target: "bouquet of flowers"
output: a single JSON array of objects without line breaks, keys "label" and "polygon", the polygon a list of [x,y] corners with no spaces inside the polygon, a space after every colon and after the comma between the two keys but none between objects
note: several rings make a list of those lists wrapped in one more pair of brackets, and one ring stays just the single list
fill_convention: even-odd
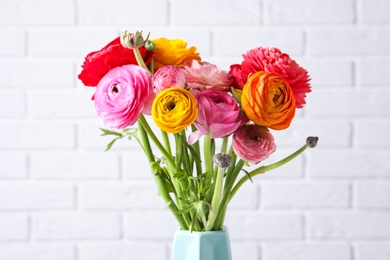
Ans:
[{"label": "bouquet of flowers", "polygon": [[[85,58],[79,78],[86,86],[97,87],[93,99],[97,114],[109,129],[102,129],[102,135],[111,135],[115,138],[106,146],[108,151],[115,141],[124,137],[137,140],[148,160],[160,195],[175,217],[182,230],[201,231],[222,230],[228,204],[242,185],[253,177],[285,164],[300,154],[308,147],[315,147],[318,137],[308,137],[305,144],[294,153],[275,163],[253,167],[268,158],[277,149],[270,130],[282,130],[289,127],[296,110],[304,107],[306,94],[311,91],[309,73],[286,54],[275,48],[256,48],[244,53],[242,63],[231,65],[230,71],[222,71],[215,65],[202,61],[196,47],[187,47],[187,43],[181,39],[172,40],[164,38],[150,40],[148,36],[143,38],[142,32],[130,33],[125,31],[101,50],[89,53]],[[155,133],[150,126],[150,121],[145,118],[151,116],[154,123],[162,131]],[[244,170],[248,166],[255,170]]]}]

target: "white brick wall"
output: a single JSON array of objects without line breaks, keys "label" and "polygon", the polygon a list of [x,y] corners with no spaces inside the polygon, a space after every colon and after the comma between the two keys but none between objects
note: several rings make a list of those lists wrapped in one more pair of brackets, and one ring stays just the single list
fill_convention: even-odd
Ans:
[{"label": "white brick wall", "polygon": [[153,259],[168,260],[172,237],[177,225],[158,196],[146,161],[136,143],[121,141],[110,153],[103,152],[109,139],[100,137],[100,124],[90,100],[94,89],[84,87],[77,79],[84,56],[89,52],[100,48],[125,29],[151,31],[153,37],[184,38],[197,47],[203,57],[225,69],[232,63],[240,62],[243,51],[259,46],[275,46],[286,52],[308,69],[312,78],[313,92],[309,94],[306,107],[298,114],[290,129],[274,133],[279,150],[270,159],[271,163],[299,147],[308,135],[320,135],[319,147],[308,152],[287,166],[257,178],[233,200],[227,218],[234,259],[261,260],[390,260],[390,101],[390,15],[390,1],[386,0],[223,0],[208,1],[168,0],[127,1],[79,0],[0,0],[0,260],[104,260]]}]

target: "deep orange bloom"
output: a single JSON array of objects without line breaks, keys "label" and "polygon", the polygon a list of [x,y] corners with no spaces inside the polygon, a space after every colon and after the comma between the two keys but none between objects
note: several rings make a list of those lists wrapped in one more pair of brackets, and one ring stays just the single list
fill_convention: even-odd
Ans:
[{"label": "deep orange bloom", "polygon": [[295,114],[296,105],[293,92],[287,81],[277,73],[260,71],[254,74],[253,74],[244,86],[241,98],[242,107],[247,117],[257,125],[265,126],[276,130],[280,130],[288,128]]},{"label": "deep orange bloom", "polygon": [[163,37],[156,39],[152,40],[156,47],[155,51],[154,62],[154,66],[156,70],[166,65],[183,66],[184,62],[188,60],[189,61],[196,60],[200,62],[201,60],[199,53],[196,52],[197,48],[193,46],[187,49],[187,43],[181,39],[169,40]]}]

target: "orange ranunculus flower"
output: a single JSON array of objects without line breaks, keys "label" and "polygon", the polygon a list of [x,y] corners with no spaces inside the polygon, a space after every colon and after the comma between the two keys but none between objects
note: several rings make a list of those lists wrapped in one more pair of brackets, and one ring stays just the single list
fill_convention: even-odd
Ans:
[{"label": "orange ranunculus flower", "polygon": [[187,49],[187,43],[181,39],[169,40],[163,37],[156,39],[152,40],[156,47],[155,51],[154,62],[154,66],[156,70],[166,65],[182,66],[186,60],[190,60],[190,61],[194,60],[201,61],[200,54],[196,52],[197,48],[193,46]]},{"label": "orange ranunculus flower", "polygon": [[251,76],[244,86],[241,98],[242,107],[247,117],[256,124],[268,127],[276,130],[280,130],[288,128],[295,114],[295,110],[296,108],[294,95],[292,90],[287,81],[278,73],[259,71]]},{"label": "orange ranunculus flower", "polygon": [[154,121],[158,127],[166,132],[171,133],[178,133],[182,130],[193,123],[196,119],[198,115],[197,101],[193,95],[188,91],[182,88],[175,87],[171,87],[164,90],[159,93],[155,98],[152,105],[152,117]]}]

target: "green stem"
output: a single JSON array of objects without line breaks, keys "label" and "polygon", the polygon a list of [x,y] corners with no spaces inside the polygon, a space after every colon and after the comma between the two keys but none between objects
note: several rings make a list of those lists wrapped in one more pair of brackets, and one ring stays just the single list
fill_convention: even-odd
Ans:
[{"label": "green stem", "polygon": [[[239,160],[239,162],[235,165],[234,163],[232,166],[229,170],[227,174],[224,191],[220,205],[219,211],[218,211],[216,219],[217,219],[217,224],[216,222],[215,226],[217,230],[221,230],[223,227],[224,221],[231,192],[233,186],[241,170],[245,163],[243,160]],[[236,156],[233,152],[232,155],[234,154],[234,159],[233,157],[234,162],[236,160]]]},{"label": "green stem", "polygon": [[[177,220],[182,230],[183,229],[188,229],[188,227],[186,223],[181,215],[177,213],[179,211],[176,205],[169,194],[169,193],[164,184],[164,180],[160,177],[161,172],[154,172],[154,178],[158,188],[160,194],[165,202],[167,206],[171,211]],[[148,160],[151,165],[156,162],[155,161],[154,156],[151,148],[147,132],[146,132],[144,127],[140,120],[139,122],[138,120],[138,124],[142,142],[143,144],[144,150]]]},{"label": "green stem", "polygon": [[213,176],[213,166],[211,150],[211,140],[210,133],[207,133],[204,137],[204,155],[205,169],[207,174],[209,174],[209,176]]},{"label": "green stem", "polygon": [[207,221],[205,229],[207,231],[209,231],[213,229],[214,223],[216,219],[220,204],[223,185],[223,182],[225,170],[224,168],[219,168],[218,171],[216,179],[215,184],[214,192],[211,204],[211,208],[208,221]]},{"label": "green stem", "polygon": [[169,138],[167,132],[166,132],[162,130],[161,129],[161,133],[163,138],[165,148],[169,155],[172,156],[171,148]]},{"label": "green stem", "polygon": [[175,167],[175,165],[174,161],[172,157],[167,151],[158,139],[150,127],[143,114],[141,114],[138,121],[140,121],[143,127],[147,133],[154,143],[164,156],[167,160],[169,164],[173,167]]},{"label": "green stem", "polygon": [[[196,168],[197,174],[197,176],[200,176],[202,173],[202,165],[200,161],[200,148],[199,141],[198,141],[191,145],[195,152],[199,157],[199,159],[199,160],[198,160],[194,159],[195,161]],[[192,123],[191,127],[193,132],[196,131],[196,128]]]},{"label": "green stem", "polygon": [[137,62],[139,66],[145,69],[152,75],[153,75],[152,73],[146,65],[138,48],[133,48],[133,51]]},{"label": "green stem", "polygon": [[247,175],[243,176],[237,183],[234,187],[231,192],[229,201],[231,200],[239,189],[249,178],[253,178],[255,176],[259,174],[262,174],[266,172],[277,168],[289,162],[305,151],[309,146],[305,144],[304,146],[303,146],[295,152],[281,160],[275,163],[265,166],[258,167],[258,168],[252,171]]}]

